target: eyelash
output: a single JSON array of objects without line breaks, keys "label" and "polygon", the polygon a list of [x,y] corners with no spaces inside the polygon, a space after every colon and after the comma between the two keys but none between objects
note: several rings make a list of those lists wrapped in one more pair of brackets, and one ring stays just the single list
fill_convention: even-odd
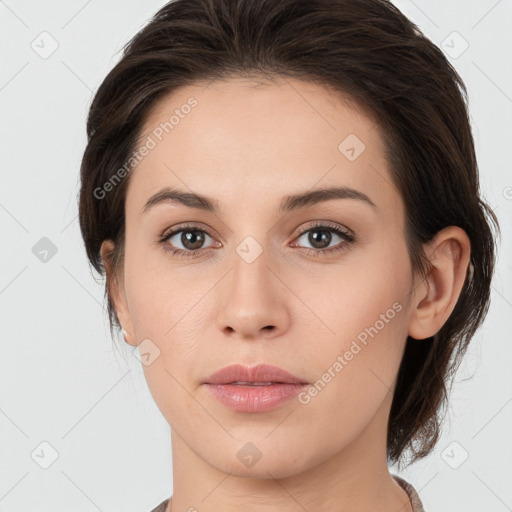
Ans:
[{"label": "eyelash", "polygon": [[[303,248],[301,249],[314,256],[324,256],[333,254],[348,249],[347,246],[354,243],[356,239],[353,235],[337,227],[339,226],[318,222],[313,225],[300,230],[296,238],[300,238],[305,233],[312,231],[329,231],[334,233],[344,240],[336,246],[328,249],[319,249]],[[182,258],[194,258],[199,256],[205,249],[189,250],[184,250],[170,247],[167,243],[170,238],[178,233],[185,232],[192,232],[196,231],[205,233],[212,238],[214,237],[205,230],[195,225],[187,224],[181,226],[165,235],[159,240],[165,250],[175,256],[179,256]]]}]

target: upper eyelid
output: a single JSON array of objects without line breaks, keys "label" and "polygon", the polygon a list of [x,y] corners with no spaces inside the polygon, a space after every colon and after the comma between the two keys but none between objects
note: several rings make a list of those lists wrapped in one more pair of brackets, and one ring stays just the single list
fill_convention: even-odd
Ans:
[{"label": "upper eyelid", "polygon": [[186,223],[183,225],[179,225],[170,229],[168,228],[162,233],[161,237],[164,238],[168,236],[173,235],[182,231],[203,231],[211,236],[209,229],[203,226],[199,223]]},{"label": "upper eyelid", "polygon": [[316,228],[318,229],[322,228],[324,229],[326,228],[334,230],[339,231],[348,235],[355,236],[352,230],[342,225],[337,224],[330,221],[314,221],[314,225],[305,226],[300,228],[298,234],[299,236],[307,232]]}]

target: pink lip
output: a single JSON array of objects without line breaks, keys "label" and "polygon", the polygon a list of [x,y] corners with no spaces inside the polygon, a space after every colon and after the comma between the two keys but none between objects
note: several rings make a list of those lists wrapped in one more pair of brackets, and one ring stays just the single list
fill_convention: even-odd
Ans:
[{"label": "pink lip", "polygon": [[210,384],[230,384],[237,381],[246,382],[270,382],[296,384],[307,384],[308,382],[287,372],[279,367],[265,364],[261,364],[251,367],[246,366],[239,364],[232,364],[221,369],[211,375],[204,382]]},{"label": "pink lip", "polygon": [[[295,397],[308,383],[302,379],[293,375],[278,367],[263,364],[252,367],[235,364],[223,368],[206,379],[204,383],[207,387],[219,401],[231,409],[241,412],[255,413],[267,411],[276,407],[286,401]],[[266,385],[251,385],[242,383],[271,383]]]}]

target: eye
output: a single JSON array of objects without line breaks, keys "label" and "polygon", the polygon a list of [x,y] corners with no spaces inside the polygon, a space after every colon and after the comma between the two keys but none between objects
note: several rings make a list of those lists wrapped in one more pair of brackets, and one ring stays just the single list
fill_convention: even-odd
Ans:
[{"label": "eye", "polygon": [[214,240],[205,230],[193,225],[184,225],[176,229],[165,235],[160,241],[162,243],[165,250],[171,252],[173,255],[178,254],[182,257],[195,257],[203,250],[203,245],[207,239]]},{"label": "eye", "polygon": [[[327,223],[317,222],[313,226],[309,226],[300,230],[300,236],[296,239],[306,238],[305,243],[309,243],[313,246],[312,248],[304,247],[301,249],[314,256],[321,255],[328,255],[339,251],[348,249],[349,245],[355,242],[355,236],[336,225],[332,225]],[[223,245],[216,241],[203,229],[196,225],[187,224],[179,227],[164,235],[160,240],[165,250],[169,252],[173,255],[178,255],[182,258],[199,256],[203,251],[204,245],[210,238],[214,243],[214,247],[219,247]],[[336,238],[341,240],[334,247],[328,247],[332,242],[336,242]],[[292,247],[297,246],[295,241]]]},{"label": "eye", "polygon": [[[304,238],[304,242],[312,245],[312,248],[305,248],[306,252],[316,255],[327,255],[342,250],[346,250],[350,244],[355,243],[355,236],[335,225],[318,222],[301,230],[300,234],[297,240]],[[338,244],[332,247],[328,247],[333,241],[336,242],[336,239],[339,239]]]}]

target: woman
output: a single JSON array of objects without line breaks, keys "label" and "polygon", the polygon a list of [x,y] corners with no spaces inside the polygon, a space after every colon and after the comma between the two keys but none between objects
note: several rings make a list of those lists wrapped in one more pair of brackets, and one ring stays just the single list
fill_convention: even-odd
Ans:
[{"label": "woman", "polygon": [[173,494],[152,512],[256,510],[280,510],[415,512],[424,510],[414,486],[389,471],[388,463],[412,462],[430,454],[438,438],[448,382],[487,311],[495,257],[495,243],[491,224],[498,228],[497,219],[480,196],[476,158],[468,116],[464,83],[441,51],[387,0],[176,0],[165,5],[125,48],[123,57],[100,86],[91,105],[87,126],[89,138],[81,167],[80,222],[88,257],[97,271],[105,275],[111,329],[122,328],[125,341],[138,349],[150,391],[172,430]]}]

